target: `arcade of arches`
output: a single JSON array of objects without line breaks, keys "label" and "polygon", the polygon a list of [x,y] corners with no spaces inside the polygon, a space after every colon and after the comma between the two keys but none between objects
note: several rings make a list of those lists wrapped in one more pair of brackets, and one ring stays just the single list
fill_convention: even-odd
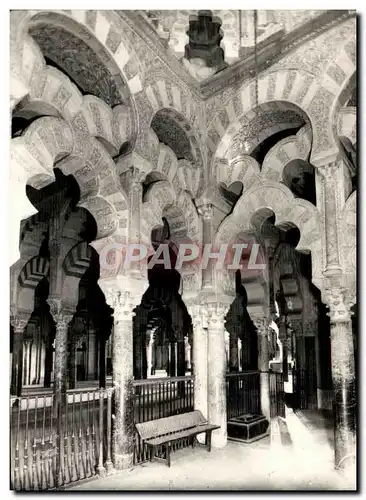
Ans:
[{"label": "arcade of arches", "polygon": [[[357,190],[356,101],[356,16],[352,11],[315,11],[317,31],[305,14],[282,28],[283,52],[275,54],[274,44],[262,39],[256,87],[249,47],[242,46],[236,54],[223,10],[223,43],[228,56],[214,76],[211,62],[202,78],[189,52],[179,54],[179,24],[187,11],[180,11],[176,20],[140,11],[43,11],[11,11],[11,83],[12,135],[10,147],[11,211],[11,396],[53,392],[60,402],[70,388],[115,387],[114,467],[128,467],[133,459],[129,404],[132,380],[194,377],[194,406],[212,423],[222,426],[212,436],[212,446],[223,447],[227,442],[227,399],[225,378],[228,372],[260,371],[260,408],[265,417],[271,419],[269,371],[284,373],[286,397],[294,394],[292,372],[306,374],[305,405],[318,410],[334,411],[335,467],[346,468],[355,458],[356,423],[355,366],[357,343],[356,296],[356,194]],[[249,250],[241,256],[242,271],[215,268],[213,258],[204,270],[194,264],[175,269],[176,252],[181,243],[221,245],[246,242],[257,243],[264,269],[248,270]],[[107,265],[101,256],[107,245],[142,243],[151,249],[149,260],[162,242],[168,245],[173,269],[156,264],[151,270],[142,261],[129,268]],[[279,23],[264,16],[263,27]]]}]

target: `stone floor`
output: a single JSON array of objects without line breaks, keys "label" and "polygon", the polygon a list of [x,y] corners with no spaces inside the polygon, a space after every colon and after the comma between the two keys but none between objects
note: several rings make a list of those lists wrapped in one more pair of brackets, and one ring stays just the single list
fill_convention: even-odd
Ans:
[{"label": "stone floor", "polygon": [[230,441],[224,449],[214,450],[210,453],[203,447],[179,450],[172,455],[172,464],[170,469],[162,463],[154,462],[136,466],[130,470],[117,473],[101,479],[93,480],[69,489],[76,490],[186,490],[355,490],[355,479],[342,475],[333,469],[333,452],[330,434],[332,433],[329,425],[325,425],[320,414],[305,412],[297,414],[287,408],[286,422],[280,419],[272,423],[271,436],[249,445]]}]

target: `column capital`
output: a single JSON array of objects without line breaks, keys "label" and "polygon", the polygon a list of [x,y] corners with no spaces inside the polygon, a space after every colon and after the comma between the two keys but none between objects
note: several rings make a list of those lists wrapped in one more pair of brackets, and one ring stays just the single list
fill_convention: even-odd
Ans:
[{"label": "column capital", "polygon": [[211,328],[216,326],[220,326],[224,324],[225,318],[231,304],[224,302],[216,301],[218,302],[213,302],[207,303],[207,309],[208,321]]},{"label": "column capital", "polygon": [[342,287],[329,287],[324,290],[323,294],[323,298],[324,302],[329,309],[328,315],[330,318],[331,323],[342,323],[351,321],[351,308],[355,301],[355,296],[349,296],[347,289]]},{"label": "column capital", "polygon": [[13,328],[14,328],[14,332],[18,333],[22,333],[27,325],[31,314],[30,312],[18,312],[18,313],[10,318],[10,322]]},{"label": "column capital", "polygon": [[50,312],[56,324],[56,328],[66,328],[71,321],[76,310],[76,305],[58,298],[51,298],[53,297],[47,299],[47,303],[49,304],[50,308]]},{"label": "column capital", "polygon": [[330,181],[335,180],[335,176],[339,168],[340,164],[340,160],[335,160],[326,164],[317,166],[317,170],[322,177],[327,181]]},{"label": "column capital", "polygon": [[114,315],[115,322],[121,320],[129,318],[130,320],[134,315],[133,309],[140,304],[142,297],[149,285],[147,279],[141,278],[117,275],[109,278],[98,279],[98,283],[105,296],[107,304],[114,309]]},{"label": "column capital", "polygon": [[259,334],[262,335],[266,335],[268,334],[269,322],[268,318],[265,316],[251,316],[251,319]]},{"label": "column capital", "polygon": [[203,204],[198,207],[198,212],[203,218],[207,220],[212,219],[213,213],[213,206],[212,204],[208,202],[204,202]]},{"label": "column capital", "polygon": [[197,297],[197,302],[190,302],[186,303],[186,306],[191,318],[193,327],[205,327],[207,324],[207,311],[205,305],[204,305],[200,303],[198,298]]}]

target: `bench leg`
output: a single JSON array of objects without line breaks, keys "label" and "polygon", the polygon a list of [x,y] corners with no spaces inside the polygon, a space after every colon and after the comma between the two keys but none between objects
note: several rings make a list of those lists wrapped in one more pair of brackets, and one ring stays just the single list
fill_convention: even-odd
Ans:
[{"label": "bench leg", "polygon": [[196,438],[197,437],[193,436],[192,441],[192,448],[194,448],[196,443]]},{"label": "bench leg", "polygon": [[208,451],[211,452],[211,439],[212,431],[207,431],[206,434],[206,440],[205,440],[208,447]]},{"label": "bench leg", "polygon": [[155,455],[155,447],[151,446],[150,449],[150,458],[149,456],[150,462],[152,462],[152,460]]},{"label": "bench leg", "polygon": [[169,443],[165,445],[166,449],[166,458],[168,467],[172,466],[171,465],[170,450],[170,443]]}]

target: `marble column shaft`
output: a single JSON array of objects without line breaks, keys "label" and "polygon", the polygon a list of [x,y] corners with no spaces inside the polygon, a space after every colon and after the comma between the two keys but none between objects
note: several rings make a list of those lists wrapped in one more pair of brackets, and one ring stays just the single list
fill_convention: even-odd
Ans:
[{"label": "marble column shaft", "polygon": [[113,381],[115,392],[115,415],[113,436],[114,464],[117,470],[129,468],[133,462],[133,443],[134,435],[132,389],[133,371],[132,310],[130,315],[125,317],[115,316],[113,344]]},{"label": "marble column shaft", "polygon": [[337,205],[336,201],[337,185],[337,174],[340,167],[336,161],[327,165],[318,168],[318,170],[323,179],[324,187],[324,204],[325,226],[326,259],[326,271],[340,271],[339,252],[339,244],[337,218]]},{"label": "marble column shaft", "polygon": [[67,375],[68,341],[68,332],[69,324],[72,319],[72,314],[59,312],[59,314],[54,317],[56,324],[55,349],[54,381],[54,392],[56,397],[56,401],[62,404],[64,402],[68,384]]},{"label": "marble column shaft", "polygon": [[337,289],[331,289],[329,295],[329,299],[331,339],[331,356],[333,391],[333,399],[335,423],[334,433],[335,437],[335,467],[341,469],[346,469],[354,464],[356,452],[356,407],[355,366],[352,327],[350,312],[350,306],[345,304],[344,297],[344,291]]},{"label": "marble column shaft", "polygon": [[194,387],[194,408],[201,411],[204,417],[208,419],[207,381],[208,363],[208,344],[207,329],[204,328],[205,322],[204,316],[205,314],[205,307],[200,305],[191,306],[187,306],[191,317],[193,326],[193,344],[192,357],[193,365]]},{"label": "marble column shaft", "polygon": [[[200,215],[203,217],[203,249],[205,244],[212,244],[213,240],[213,229],[212,225],[213,209],[211,204],[205,204],[200,207],[199,210]],[[202,270],[202,288],[211,288],[213,284],[213,259],[209,259],[206,268]]]},{"label": "marble column shaft", "polygon": [[252,320],[258,332],[258,346],[259,350],[258,367],[260,371],[260,394],[261,410],[263,415],[270,419],[270,394],[269,371],[269,359],[268,336],[269,323],[266,317],[254,317]]},{"label": "marble column shaft", "polygon": [[20,397],[22,390],[23,364],[23,343],[24,331],[27,325],[29,318],[15,317],[11,319],[11,323],[13,327],[13,346],[12,367],[11,394]]},{"label": "marble column shaft", "polygon": [[134,430],[133,411],[133,334],[133,326],[134,308],[141,300],[141,294],[137,298],[132,296],[129,291],[121,291],[118,289],[111,289],[106,297],[107,303],[114,309],[113,348],[113,380],[115,400],[113,432],[113,460],[114,466],[117,470],[124,469],[131,467],[133,463]]},{"label": "marble column shaft", "polygon": [[227,304],[213,303],[207,305],[208,313],[208,363],[209,367],[208,374],[208,417],[211,424],[221,425],[219,429],[213,432],[212,437],[212,446],[219,448],[226,446],[227,440],[226,376],[225,341],[225,316],[228,310]]}]

